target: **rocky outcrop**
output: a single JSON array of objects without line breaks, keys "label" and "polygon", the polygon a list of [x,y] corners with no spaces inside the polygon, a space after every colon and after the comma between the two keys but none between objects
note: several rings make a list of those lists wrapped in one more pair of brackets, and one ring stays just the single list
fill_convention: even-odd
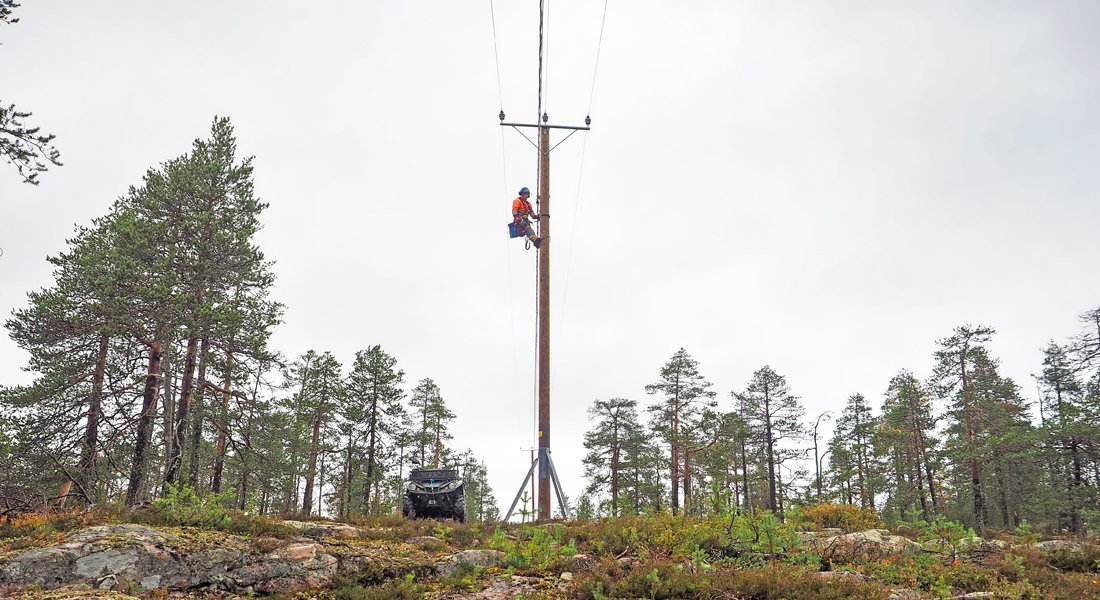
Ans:
[{"label": "rocky outcrop", "polygon": [[266,593],[319,586],[328,583],[336,572],[338,559],[326,552],[321,544],[305,538],[289,541],[269,553],[257,550],[244,538],[221,534],[213,536],[208,532],[184,530],[161,530],[134,524],[119,524],[92,527],[67,536],[60,545],[14,552],[0,559],[0,586],[34,586],[49,588],[83,584],[101,589],[148,590],[162,588],[175,591],[203,589]]},{"label": "rocky outcrop", "polygon": [[481,568],[487,568],[497,566],[504,562],[505,556],[502,552],[495,550],[480,550],[474,549],[459,552],[450,556],[436,567],[436,573],[441,577],[449,577],[458,574],[465,566],[475,566]]},{"label": "rocky outcrop", "polygon": [[282,525],[298,531],[303,536],[318,540],[326,538],[333,538],[352,539],[360,537],[360,530],[353,526],[337,523],[314,521],[299,521],[288,520],[280,522]]},{"label": "rocky outcrop", "polygon": [[1060,551],[1074,553],[1084,553],[1086,548],[1086,544],[1080,541],[1066,540],[1059,540],[1054,540],[1042,541],[1034,544],[1034,547],[1041,552],[1047,554]]},{"label": "rocky outcrop", "polygon": [[920,545],[905,537],[890,534],[887,530],[874,529],[865,531],[812,539],[807,542],[810,546],[816,548],[823,557],[833,562],[847,562],[858,559],[876,559],[888,556],[911,554],[919,554],[922,550]]}]

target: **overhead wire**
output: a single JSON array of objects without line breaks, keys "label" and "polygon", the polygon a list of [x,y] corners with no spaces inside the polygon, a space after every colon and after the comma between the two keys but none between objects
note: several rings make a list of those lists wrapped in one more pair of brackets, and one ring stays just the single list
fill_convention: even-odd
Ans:
[{"label": "overhead wire", "polygon": [[[513,371],[513,388],[518,389],[519,372],[518,359],[518,349],[516,343],[516,325],[515,302],[512,281],[512,272],[510,238],[504,238],[507,259],[509,302]],[[491,17],[495,63],[498,87],[498,96],[501,114],[503,111],[503,102],[502,81],[500,73],[500,66],[495,19],[495,9],[493,0],[489,0]],[[502,176],[503,197],[508,197],[508,176],[506,143],[504,127],[501,127],[502,167]]]},{"label": "overhead wire", "polygon": [[[588,131],[585,131],[578,171],[577,187],[570,239],[570,243],[562,294],[562,307],[558,317],[564,323],[565,310],[571,266],[576,237],[576,227],[579,216],[581,196],[581,189],[583,181],[583,170],[587,146]],[[608,0],[605,0],[602,13],[600,31],[598,39],[596,56],[594,64],[588,107],[586,115],[590,115],[593,102],[596,79],[606,21]]]}]

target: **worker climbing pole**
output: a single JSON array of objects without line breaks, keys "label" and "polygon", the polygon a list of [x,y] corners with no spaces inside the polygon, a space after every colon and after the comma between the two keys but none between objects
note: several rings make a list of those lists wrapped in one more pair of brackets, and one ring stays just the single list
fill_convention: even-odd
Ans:
[{"label": "worker climbing pole", "polygon": [[541,239],[537,237],[532,227],[531,218],[538,218],[533,209],[528,199],[530,196],[529,188],[523,187],[519,192],[518,197],[513,201],[512,208],[513,221],[508,224],[510,237],[514,238],[519,237],[526,237],[528,249],[532,243],[536,249],[539,247]]}]

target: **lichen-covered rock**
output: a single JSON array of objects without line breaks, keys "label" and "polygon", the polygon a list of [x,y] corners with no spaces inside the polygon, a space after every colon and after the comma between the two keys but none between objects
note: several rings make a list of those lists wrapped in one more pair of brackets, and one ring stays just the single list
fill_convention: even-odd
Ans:
[{"label": "lichen-covered rock", "polygon": [[463,565],[471,565],[483,568],[498,566],[504,562],[505,556],[502,552],[495,550],[465,550],[449,556],[437,565],[436,570],[437,574],[442,577],[452,576],[459,572]]},{"label": "lichen-covered rock", "polygon": [[514,576],[498,578],[487,587],[477,592],[446,596],[451,600],[509,600],[524,597],[545,597],[547,585],[542,579],[535,577]]},{"label": "lichen-covered rock", "polygon": [[272,592],[324,585],[336,574],[337,559],[326,553],[323,546],[308,540],[287,542],[270,553],[258,552],[243,538],[214,532],[186,530],[161,530],[134,524],[117,524],[93,527],[68,535],[59,545],[11,553],[0,560],[0,586],[36,586],[47,589],[83,584],[93,588],[126,590],[136,586],[146,590],[162,588],[172,591],[205,589]]},{"label": "lichen-covered rock", "polygon": [[1075,553],[1083,553],[1086,545],[1082,542],[1069,540],[1049,540],[1035,543],[1033,547],[1044,553],[1050,553],[1058,551],[1065,551]]},{"label": "lichen-covered rock", "polygon": [[579,553],[568,558],[565,563],[566,567],[575,572],[584,572],[593,569],[598,563],[597,559],[587,554]]},{"label": "lichen-covered rock", "polygon": [[281,524],[296,530],[300,532],[303,536],[318,540],[328,537],[348,539],[360,538],[361,532],[358,528],[346,524],[306,521],[302,521],[284,520]]},{"label": "lichen-covered rock", "polygon": [[893,588],[887,600],[922,600],[923,598],[922,594],[918,591],[905,588]]},{"label": "lichen-covered rock", "polygon": [[813,546],[819,550],[823,557],[835,562],[859,559],[875,559],[888,556],[911,554],[917,554],[921,552],[921,546],[913,541],[901,536],[892,535],[886,530],[873,529],[865,531],[840,535],[814,541]]}]

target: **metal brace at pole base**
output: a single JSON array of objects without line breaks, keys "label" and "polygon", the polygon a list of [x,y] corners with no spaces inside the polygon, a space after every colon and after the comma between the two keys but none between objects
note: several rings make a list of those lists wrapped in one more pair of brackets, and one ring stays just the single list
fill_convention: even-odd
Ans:
[{"label": "metal brace at pole base", "polygon": [[507,522],[513,513],[516,506],[525,490],[527,485],[530,480],[539,461],[536,458],[532,463],[520,487],[518,492],[508,510],[503,522]]},{"label": "metal brace at pole base", "polygon": [[[522,495],[526,490],[527,485],[535,471],[537,466],[541,475],[544,471],[548,471],[559,503],[559,508],[564,518],[568,518],[568,510],[557,473],[548,449],[540,449],[539,458],[536,458],[532,463],[519,489],[504,518],[504,522],[508,521],[512,515]],[[539,459],[545,455],[545,460]]]}]

